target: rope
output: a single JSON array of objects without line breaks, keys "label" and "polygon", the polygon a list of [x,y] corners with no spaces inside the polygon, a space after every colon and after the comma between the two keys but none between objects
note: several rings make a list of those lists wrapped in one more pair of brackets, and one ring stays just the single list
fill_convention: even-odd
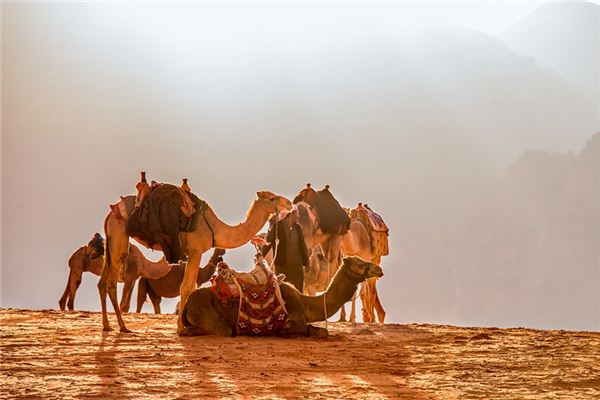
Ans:
[{"label": "rope", "polygon": [[[323,294],[323,303],[325,319],[325,328],[328,329],[328,316],[326,302],[326,295],[330,282],[329,283],[330,278],[329,257],[326,257],[327,263],[327,281],[326,279],[327,284],[325,290]],[[321,250],[323,253],[323,248],[320,244],[319,246],[321,246]]]}]

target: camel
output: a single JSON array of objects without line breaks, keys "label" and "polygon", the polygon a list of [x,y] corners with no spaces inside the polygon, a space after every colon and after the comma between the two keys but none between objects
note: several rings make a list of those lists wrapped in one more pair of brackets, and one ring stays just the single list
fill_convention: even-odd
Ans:
[{"label": "camel", "polygon": [[325,291],[330,280],[329,265],[322,251],[321,246],[315,246],[312,252],[309,261],[310,264],[304,275],[304,294],[311,296],[315,296],[317,292],[321,292]]},{"label": "camel", "polygon": [[[249,241],[264,225],[272,213],[284,210],[290,210],[292,206],[290,200],[267,191],[256,192],[256,197],[246,216],[245,221],[235,226],[231,226],[220,220],[210,206],[206,205],[192,230],[188,232],[180,232],[178,236],[183,250],[187,255],[187,262],[182,283],[180,288],[181,306],[185,306],[188,296],[196,287],[197,276],[202,255],[212,247],[228,249],[240,247]],[[113,306],[121,332],[131,332],[126,326],[118,306],[116,288],[119,272],[127,256],[129,247],[129,238],[126,228],[127,214],[122,212],[127,209],[127,202],[131,203],[131,198],[122,198],[117,205],[111,206],[111,210],[105,219],[104,228],[107,239],[104,269],[98,285],[102,309],[103,330],[108,331],[112,330],[109,323],[106,302],[107,294]],[[184,328],[180,314],[178,321],[177,332],[181,334]],[[133,238],[143,245],[150,248],[148,244],[139,238]]]},{"label": "camel", "polygon": [[59,306],[61,310],[65,310],[65,305],[70,310],[74,310],[74,301],[77,290],[81,282],[82,276],[84,272],[90,272],[95,275],[100,276],[103,268],[104,240],[100,234],[96,233],[90,241],[84,246],[79,247],[71,256],[68,261],[69,273],[66,287],[64,292],[59,301]]},{"label": "camel", "polygon": [[[317,215],[314,208],[316,192],[309,183],[296,197],[293,202],[298,209],[299,217],[298,221],[302,228],[303,233],[308,252],[311,254],[317,246],[321,246],[321,252],[329,267],[329,273],[324,275],[330,279],[320,283],[320,286],[325,288],[338,269],[340,260],[339,256],[342,240],[342,235],[330,234],[324,234],[318,224]],[[320,279],[327,279],[322,274]],[[325,186],[328,190],[329,185]]]},{"label": "camel", "polygon": [[147,259],[138,247],[130,243],[130,248],[124,266],[125,268],[120,271],[118,282],[124,282],[123,293],[119,308],[121,312],[127,313],[130,307],[131,297],[135,283],[139,278],[148,279],[153,279],[161,277],[168,273],[173,267],[163,258],[155,262]]},{"label": "camel", "polygon": [[[104,254],[104,240],[100,234],[96,233],[93,239],[85,246],[80,247],[69,259],[69,264],[70,270],[65,291],[59,302],[60,309],[64,310],[66,305],[70,311],[74,309],[74,299],[78,288],[81,282],[83,272],[90,272],[97,276],[101,276],[103,270],[104,262],[102,255]],[[164,259],[154,262],[147,259],[143,254],[139,248],[132,244],[126,260],[126,266],[121,272],[118,277],[118,282],[124,283],[120,308],[121,312],[129,312],[131,296],[135,283],[140,277],[148,279],[160,277],[169,271],[171,267]]]},{"label": "camel", "polygon": [[[140,313],[147,297],[150,297],[155,313],[160,314],[161,312],[160,305],[162,297],[173,298],[179,296],[180,287],[183,280],[186,262],[181,262],[171,266],[171,270],[167,274],[160,278],[156,279],[141,278],[138,282],[137,303],[136,313]],[[196,283],[199,288],[203,283],[208,281],[215,271],[218,260],[226,251],[222,249],[215,249],[209,263],[199,270]]]},{"label": "camel", "polygon": [[[346,257],[330,284],[325,293],[318,296],[307,296],[302,294],[290,284],[284,282],[280,286],[282,297],[289,315],[288,326],[281,336],[311,336],[324,337],[328,335],[327,329],[309,325],[313,322],[323,321],[336,313],[342,305],[351,299],[359,284],[367,279],[383,276],[383,272],[379,266],[356,257]],[[200,288],[191,294],[181,314],[185,328],[182,334],[191,336],[212,334],[230,336],[234,336],[237,330],[238,307],[225,307],[210,288]]]},{"label": "camel", "polygon": [[[344,235],[341,249],[343,256],[358,256],[375,264],[380,265],[382,254],[379,252],[373,252],[372,247],[372,238],[364,222],[357,218],[352,218],[349,232]],[[380,301],[377,290],[376,285],[378,278],[370,278],[361,285],[360,296],[362,304],[362,312],[363,322],[375,322],[375,311],[377,312],[377,316],[380,323],[384,323],[386,313]],[[352,299],[351,313],[349,318],[350,322],[355,322],[355,305],[356,295]],[[340,321],[345,321],[345,307],[341,308]]]},{"label": "camel", "polygon": [[[317,292],[321,292],[326,290],[327,285],[330,281],[329,276],[329,265],[324,255],[320,245],[314,247],[309,258],[309,266],[304,272],[304,294],[315,296]],[[273,253],[272,249],[263,257],[274,273],[273,257]],[[263,239],[266,237],[266,233],[262,233],[257,236]]]}]

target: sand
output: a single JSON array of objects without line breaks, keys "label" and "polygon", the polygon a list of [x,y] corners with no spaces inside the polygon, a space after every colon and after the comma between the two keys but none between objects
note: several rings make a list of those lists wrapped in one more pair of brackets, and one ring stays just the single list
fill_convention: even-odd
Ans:
[{"label": "sand", "polygon": [[468,328],[434,325],[369,325],[342,323],[329,323],[331,337],[327,339],[300,339],[204,337],[182,338],[175,334],[176,317],[171,315],[128,314],[124,317],[135,334],[105,333],[101,332],[101,314],[93,312],[70,312],[3,309],[0,313],[0,398],[146,398],[285,399],[353,398],[373,399],[600,399],[600,333],[486,328]]}]

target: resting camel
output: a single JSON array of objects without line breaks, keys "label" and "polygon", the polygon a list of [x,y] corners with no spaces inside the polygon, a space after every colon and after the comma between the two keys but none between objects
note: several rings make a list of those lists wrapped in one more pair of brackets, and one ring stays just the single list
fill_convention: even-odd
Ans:
[{"label": "resting camel", "polygon": [[[343,255],[348,256],[358,256],[375,264],[380,265],[382,254],[372,251],[372,246],[371,242],[372,238],[363,221],[357,218],[352,218],[349,232],[344,235],[341,250]],[[385,312],[379,298],[376,286],[377,278],[370,278],[361,285],[360,296],[362,304],[362,314],[363,322],[375,322],[375,312],[376,310],[379,322],[383,324],[385,319]],[[350,317],[350,322],[355,322],[355,302],[356,296],[353,296]],[[340,316],[340,321],[345,321],[345,309],[343,306]]]},{"label": "resting camel", "polygon": [[75,251],[68,260],[69,272],[66,288],[62,296],[59,301],[59,306],[61,310],[65,310],[65,305],[70,310],[74,310],[74,301],[77,290],[81,282],[82,276],[84,272],[90,272],[100,277],[103,268],[104,240],[100,234],[96,233],[86,246],[82,246]]},{"label": "resting camel", "polygon": [[[102,274],[104,262],[102,255],[104,254],[104,238],[97,232],[93,239],[89,242],[87,246],[83,246],[74,253],[69,260],[69,264],[70,270],[66,289],[59,302],[60,309],[65,310],[65,302],[70,311],[74,309],[74,299],[78,288],[81,282],[83,272],[90,272],[98,276]],[[120,273],[118,277],[118,282],[124,283],[120,308],[121,312],[129,312],[131,297],[135,283],[140,277],[148,279],[160,277],[169,271],[171,267],[164,259],[155,262],[148,260],[137,246],[130,244],[131,247],[127,256],[125,267]]]},{"label": "resting camel", "polygon": [[[179,238],[184,252],[188,258],[180,291],[181,298],[180,303],[184,306],[190,293],[196,288],[196,281],[202,254],[214,247],[229,249],[239,247],[248,242],[264,225],[271,214],[283,210],[291,210],[291,203],[287,199],[267,191],[256,192],[257,197],[253,202],[246,216],[246,220],[235,226],[230,226],[219,219],[210,206],[206,206],[192,231],[179,233]],[[107,314],[106,297],[110,298],[121,332],[130,332],[125,324],[118,306],[116,287],[120,270],[127,256],[129,247],[129,237],[126,230],[126,223],[127,213],[122,213],[136,196],[129,196],[122,199],[117,205],[113,205],[104,222],[105,233],[107,238],[104,270],[98,285],[102,309],[103,330],[107,331],[111,330]],[[178,333],[183,333],[183,324],[180,316],[178,320]],[[147,243],[138,238],[133,238],[143,245],[150,248]]]},{"label": "resting camel", "polygon": [[[379,266],[356,257],[346,257],[325,293],[318,296],[307,296],[302,294],[290,284],[284,282],[280,286],[282,296],[289,315],[288,326],[283,335],[288,336],[314,336],[325,337],[329,334],[326,329],[310,325],[311,322],[323,321],[336,313],[345,302],[349,301],[357,289],[358,284],[369,278],[383,277],[383,272]],[[224,306],[210,288],[201,288],[192,293],[183,309],[181,315],[185,328],[182,334],[191,336],[213,334],[230,336],[235,335],[238,315],[238,308]]]},{"label": "resting camel", "polygon": [[[170,270],[167,274],[160,278],[156,279],[141,278],[138,283],[137,300],[137,307],[136,312],[140,313],[147,297],[149,297],[156,314],[161,314],[160,304],[163,297],[172,298],[179,296],[180,287],[183,280],[186,262],[180,262],[177,264],[172,265]],[[199,288],[203,283],[208,281],[215,271],[218,260],[226,251],[222,249],[215,249],[209,263],[199,270],[196,283]]]}]

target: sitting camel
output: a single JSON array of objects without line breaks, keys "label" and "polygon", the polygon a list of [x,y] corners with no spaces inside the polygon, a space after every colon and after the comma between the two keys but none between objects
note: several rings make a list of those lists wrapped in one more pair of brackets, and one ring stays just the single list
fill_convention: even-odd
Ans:
[{"label": "sitting camel", "polygon": [[[326,292],[318,296],[307,296],[302,294],[291,285],[284,282],[280,287],[282,296],[289,316],[287,329],[280,333],[285,336],[327,336],[328,332],[325,328],[314,327],[309,323],[323,321],[336,313],[344,303],[350,300],[357,289],[358,284],[368,279],[383,276],[383,272],[379,266],[363,260],[357,257],[345,257],[343,261]],[[201,288],[191,293],[181,315],[184,326],[182,334],[191,336],[211,334],[233,336],[237,331],[238,307],[225,307],[210,288]]]},{"label": "sitting camel", "polygon": [[[104,240],[100,234],[96,233],[93,239],[85,246],[80,247],[69,259],[69,264],[70,270],[66,289],[59,301],[60,310],[65,310],[65,302],[70,311],[74,309],[74,299],[78,288],[81,282],[83,272],[90,272],[98,276],[102,274],[104,261],[102,256],[104,253]],[[140,277],[148,279],[158,278],[166,274],[172,267],[163,259],[156,262],[147,259],[136,245],[130,244],[130,249],[126,259],[123,270],[119,271],[118,282],[124,283],[120,308],[121,312],[128,312],[132,293],[135,283]]]},{"label": "sitting camel", "polygon": [[[139,314],[148,296],[151,300],[155,314],[161,314],[160,304],[163,297],[172,298],[179,296],[180,287],[183,280],[185,269],[185,262],[180,262],[171,266],[171,270],[167,274],[160,278],[156,279],[141,278],[138,283],[137,302],[137,308],[136,312]],[[209,280],[214,273],[218,262],[220,258],[225,253],[225,249],[215,249],[212,256],[207,265],[200,269],[196,282],[198,287]]]},{"label": "sitting camel", "polygon": [[100,234],[96,233],[86,246],[82,246],[75,251],[68,260],[69,272],[66,288],[62,296],[59,301],[59,306],[61,310],[65,310],[65,305],[70,310],[74,310],[74,301],[77,290],[81,282],[82,276],[84,272],[90,272],[100,277],[103,268],[104,240]]},{"label": "sitting camel", "polygon": [[[246,216],[246,220],[235,226],[231,226],[220,220],[208,204],[202,209],[193,229],[188,232],[179,232],[178,236],[183,251],[188,257],[180,290],[180,303],[184,307],[190,293],[196,288],[197,276],[202,255],[212,247],[230,249],[242,246],[255,236],[273,213],[283,210],[290,210],[292,206],[289,200],[285,198],[266,191],[256,192],[256,198]],[[129,208],[127,204],[132,202],[135,196],[129,196],[121,199],[118,204],[111,206],[111,210],[105,219],[104,227],[107,240],[104,269],[98,287],[101,301],[103,330],[107,331],[111,330],[107,314],[106,297],[109,296],[118,321],[121,332],[130,332],[124,322],[118,306],[116,287],[120,270],[127,256],[129,249],[129,238],[126,227]],[[178,333],[182,333],[184,328],[181,317],[178,317]],[[134,238],[140,243],[149,248],[151,247],[139,238]]]}]

